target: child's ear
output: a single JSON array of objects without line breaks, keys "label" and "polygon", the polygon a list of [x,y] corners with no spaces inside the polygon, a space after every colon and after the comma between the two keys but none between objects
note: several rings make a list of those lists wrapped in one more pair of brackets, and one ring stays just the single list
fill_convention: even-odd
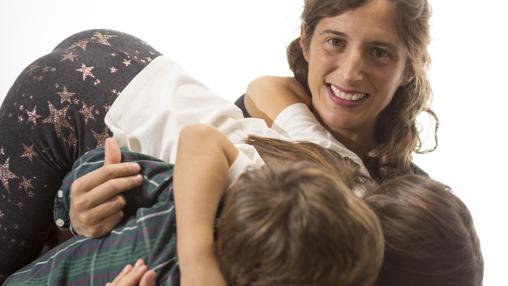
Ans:
[{"label": "child's ear", "polygon": [[307,36],[305,30],[305,24],[302,24],[301,26],[300,39],[300,46],[302,50],[303,54],[304,57],[307,63],[309,62],[309,52],[307,46]]}]

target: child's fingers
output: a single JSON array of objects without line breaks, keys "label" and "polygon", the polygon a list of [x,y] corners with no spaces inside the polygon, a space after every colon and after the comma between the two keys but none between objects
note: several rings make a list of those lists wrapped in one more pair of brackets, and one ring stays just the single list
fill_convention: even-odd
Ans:
[{"label": "child's fingers", "polygon": [[[112,282],[106,284],[106,286],[138,286],[136,285],[145,286],[155,286],[155,273],[151,274],[152,270],[147,272],[148,268],[147,267],[142,259],[138,259],[134,266],[129,265],[125,266],[123,270],[118,274]],[[147,277],[144,276],[148,273]]]},{"label": "child's fingers", "polygon": [[145,272],[142,278],[141,279],[139,286],[154,286],[156,285],[155,282],[156,275],[154,271],[152,270],[148,270],[150,271]]},{"label": "child's fingers", "polygon": [[107,283],[110,285],[115,285],[124,277],[131,271],[133,267],[129,264],[123,268],[123,269],[115,278],[111,283]]},{"label": "child's fingers", "polygon": [[138,284],[142,277],[145,272],[147,272],[148,268],[147,267],[142,259],[138,259],[132,270],[127,273],[121,280],[122,284],[118,284],[121,285],[127,285],[131,286],[138,285]]}]

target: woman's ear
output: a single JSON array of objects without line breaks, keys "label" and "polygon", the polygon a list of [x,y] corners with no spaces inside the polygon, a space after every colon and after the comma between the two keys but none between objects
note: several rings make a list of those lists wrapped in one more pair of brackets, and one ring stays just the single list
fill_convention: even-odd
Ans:
[{"label": "woman's ear", "polygon": [[305,29],[305,24],[302,24],[301,27],[300,39],[299,43],[302,50],[303,55],[307,63],[309,62],[309,53],[307,45],[307,41]]}]

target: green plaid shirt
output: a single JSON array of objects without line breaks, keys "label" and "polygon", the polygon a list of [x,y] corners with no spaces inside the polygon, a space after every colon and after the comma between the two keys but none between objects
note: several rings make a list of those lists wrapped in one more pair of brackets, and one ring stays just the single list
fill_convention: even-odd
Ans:
[{"label": "green plaid shirt", "polygon": [[[113,280],[126,264],[132,264],[139,258],[143,258],[150,269],[154,270],[157,275],[157,285],[179,285],[179,276],[178,263],[176,255],[176,221],[172,191],[172,178],[173,166],[149,156],[122,150],[122,162],[138,162],[141,166],[144,182],[142,186],[124,193],[127,204],[125,208],[125,218],[110,234],[98,239],[92,239],[81,236],[76,236],[46,253],[30,264],[13,274],[6,280],[4,285],[102,285]],[[82,156],[74,165],[72,170],[64,179],[63,184],[56,197],[54,214],[56,224],[60,227],[68,227],[69,193],[72,182],[78,178],[102,166],[104,157],[104,149],[100,148],[91,151]]]}]

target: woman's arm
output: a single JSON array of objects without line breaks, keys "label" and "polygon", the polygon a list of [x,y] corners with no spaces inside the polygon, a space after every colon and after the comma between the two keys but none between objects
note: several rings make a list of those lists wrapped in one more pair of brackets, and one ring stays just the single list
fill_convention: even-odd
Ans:
[{"label": "woman's arm", "polygon": [[264,119],[270,127],[277,115],[289,105],[297,103],[303,103],[310,106],[311,102],[311,98],[306,93],[302,86],[292,77],[263,76],[252,81],[248,86],[245,98],[245,107],[252,117]]},{"label": "woman's arm", "polygon": [[219,270],[214,250],[214,238],[213,233],[218,206],[229,181],[229,169],[237,156],[238,150],[226,137],[215,128],[207,125],[191,125],[181,129],[174,172],[174,194],[177,223],[177,246],[181,275],[182,285],[226,285]]}]

